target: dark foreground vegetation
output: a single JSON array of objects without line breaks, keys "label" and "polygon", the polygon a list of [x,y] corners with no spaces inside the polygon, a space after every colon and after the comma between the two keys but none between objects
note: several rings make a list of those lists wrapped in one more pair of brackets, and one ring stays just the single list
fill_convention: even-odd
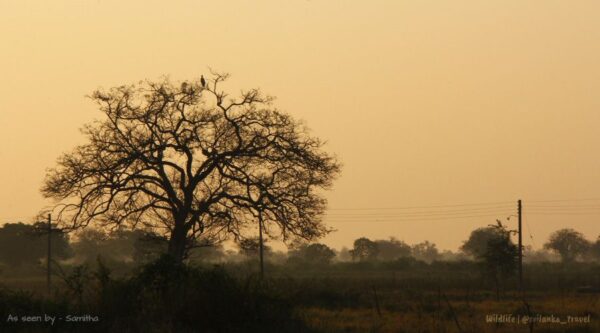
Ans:
[{"label": "dark foreground vegetation", "polygon": [[[92,271],[86,266],[75,267],[65,278],[62,286],[49,298],[43,298],[31,292],[13,291],[5,288],[0,291],[0,315],[4,318],[2,326],[10,331],[36,332],[40,331],[73,332],[288,332],[306,332],[303,322],[293,318],[291,300],[275,290],[270,284],[255,277],[249,277],[243,280],[235,279],[221,267],[205,268],[187,267],[176,263],[168,257],[164,257],[143,267],[127,278],[113,279],[109,268],[100,261]],[[60,318],[52,325],[44,321],[46,315]],[[42,322],[23,322],[21,316],[30,316],[29,320],[35,321],[39,314]],[[15,323],[5,321],[10,315],[19,317],[19,322]]]},{"label": "dark foreground vegetation", "polygon": [[[482,273],[482,265],[471,261],[426,263],[409,257],[386,262],[339,263],[320,265],[302,263],[268,264],[266,268],[267,276],[262,280],[257,273],[257,262],[251,260],[235,263],[183,266],[163,258],[135,269],[126,276],[116,277],[101,260],[93,264],[69,267],[49,298],[44,295],[45,281],[41,275],[30,279],[6,279],[0,293],[0,326],[3,331],[18,332],[532,332],[600,332],[600,265],[592,263],[539,263],[525,265],[525,292],[518,292],[516,278],[505,279],[499,284]],[[486,322],[487,315],[510,314],[514,316],[555,316],[566,322],[568,316],[582,318],[590,323],[543,323],[523,324]],[[23,323],[21,316],[39,316],[42,322]],[[63,318],[52,325],[44,321],[44,314]],[[19,316],[19,323],[7,322],[8,315]],[[65,322],[68,314],[79,318],[79,322]]]}]

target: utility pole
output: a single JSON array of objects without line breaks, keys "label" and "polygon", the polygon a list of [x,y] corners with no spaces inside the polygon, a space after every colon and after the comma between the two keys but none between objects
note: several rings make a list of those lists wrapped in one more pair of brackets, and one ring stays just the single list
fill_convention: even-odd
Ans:
[{"label": "utility pole", "polygon": [[518,203],[518,245],[519,267],[519,287],[522,291],[523,289],[523,256],[522,249],[523,251],[522,242],[522,202],[519,198]]},{"label": "utility pole", "polygon": [[47,260],[47,287],[48,293],[50,296],[51,292],[51,241],[52,229],[51,218],[51,214],[48,214],[48,239]]},{"label": "utility pole", "polygon": [[262,280],[264,277],[264,256],[263,235],[263,224],[262,213],[263,212],[259,213],[259,245],[260,265],[260,276]]}]

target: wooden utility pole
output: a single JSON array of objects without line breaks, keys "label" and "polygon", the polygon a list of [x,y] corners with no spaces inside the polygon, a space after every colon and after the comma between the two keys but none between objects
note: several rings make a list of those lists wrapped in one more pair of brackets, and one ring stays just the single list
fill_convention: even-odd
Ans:
[{"label": "wooden utility pole", "polygon": [[522,249],[523,251],[522,242],[522,201],[518,199],[518,245],[519,267],[519,287],[522,291],[523,289],[523,256]]},{"label": "wooden utility pole", "polygon": [[51,290],[51,243],[52,229],[51,218],[51,214],[48,214],[48,239],[47,260],[47,287],[48,293],[50,296]]},{"label": "wooden utility pole", "polygon": [[259,216],[259,245],[260,265],[260,275],[261,279],[264,278],[264,255],[263,234],[263,224],[262,213],[260,213]]}]

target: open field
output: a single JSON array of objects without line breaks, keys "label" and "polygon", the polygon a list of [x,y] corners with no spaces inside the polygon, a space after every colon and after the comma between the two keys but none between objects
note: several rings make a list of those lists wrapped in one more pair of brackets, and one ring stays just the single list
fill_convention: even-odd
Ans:
[{"label": "open field", "polygon": [[[282,308],[288,308],[290,317],[297,322],[295,328],[287,327],[285,331],[298,332],[600,332],[599,265],[579,264],[568,267],[558,264],[542,264],[525,266],[525,292],[519,292],[514,278],[506,281],[498,288],[478,274],[474,263],[412,263],[409,267],[400,263],[341,263],[323,267],[292,267],[284,265],[267,265],[267,277],[261,281],[251,262],[242,264],[223,264],[219,268],[239,284],[246,293],[250,290],[250,303],[272,310],[272,302],[280,302]],[[98,305],[98,283],[91,277],[81,294],[82,305],[66,308],[95,313],[113,322],[118,314],[109,314]],[[211,289],[204,297],[210,304],[217,302],[217,306],[231,307],[227,300],[239,297],[222,282],[210,282],[204,278],[193,286]],[[7,292],[22,289],[33,291],[32,297],[42,297],[46,280],[39,275],[27,278],[4,278],[1,282]],[[73,303],[77,297],[65,283],[54,277],[56,284],[55,299]],[[73,331],[94,329],[93,324],[80,323],[66,327]],[[277,331],[276,323],[264,331]],[[37,331],[44,331],[44,325],[35,325]],[[26,329],[35,327],[22,324],[19,328]],[[190,332],[202,332],[205,330],[191,328]],[[5,311],[10,305],[5,304],[0,309]],[[208,272],[215,268],[202,268]],[[223,332],[238,332],[234,329]]]}]

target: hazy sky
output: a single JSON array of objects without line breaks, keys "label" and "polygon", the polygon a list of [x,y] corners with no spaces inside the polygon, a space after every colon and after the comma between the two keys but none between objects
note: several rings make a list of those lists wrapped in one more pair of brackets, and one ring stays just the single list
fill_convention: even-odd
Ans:
[{"label": "hazy sky", "polygon": [[[330,225],[339,230],[325,238],[325,242],[336,247],[350,244],[356,237],[385,238],[393,236],[411,243],[429,239],[444,249],[456,249],[474,228],[493,222],[494,217],[441,220],[404,220],[395,215],[376,222],[373,215],[403,210],[369,211],[343,209],[442,205],[515,201],[523,198],[525,219],[538,248],[550,232],[564,226],[573,227],[594,240],[600,232],[599,215],[528,214],[528,201],[600,197],[600,1],[524,1],[520,0],[426,1],[275,0],[247,1],[104,1],[50,1],[0,0],[0,162],[0,223],[19,220],[29,221],[45,203],[38,192],[46,169],[53,166],[57,157],[83,141],[78,128],[100,115],[86,95],[94,89],[158,78],[165,73],[174,79],[196,79],[210,67],[233,74],[229,87],[235,89],[258,87],[278,98],[275,105],[307,123],[314,135],[328,140],[327,150],[336,154],[345,166],[342,175],[329,195],[331,211]],[[553,203],[571,206],[600,204],[599,200]],[[524,244],[532,244],[527,233]]]}]

